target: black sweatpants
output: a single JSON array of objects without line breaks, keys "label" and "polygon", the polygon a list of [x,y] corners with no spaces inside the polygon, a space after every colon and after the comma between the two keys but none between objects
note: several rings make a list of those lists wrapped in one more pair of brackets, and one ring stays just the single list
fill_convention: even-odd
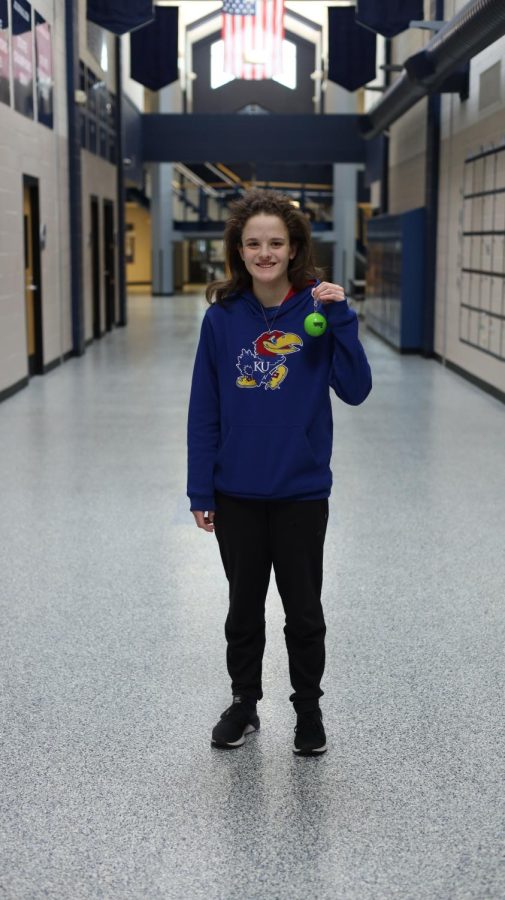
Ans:
[{"label": "black sweatpants", "polygon": [[285,614],[284,632],[288,654],[290,678],[294,692],[290,697],[297,712],[315,708],[323,692],[320,687],[325,661],[325,623],[320,599],[323,573],[323,548],[328,517],[328,500],[275,500],[267,501],[240,499],[216,492],[215,530],[225,571],[229,584],[229,610],[225,625],[228,670],[232,683],[232,693],[262,699],[262,661],[265,644],[265,603],[272,565]]}]

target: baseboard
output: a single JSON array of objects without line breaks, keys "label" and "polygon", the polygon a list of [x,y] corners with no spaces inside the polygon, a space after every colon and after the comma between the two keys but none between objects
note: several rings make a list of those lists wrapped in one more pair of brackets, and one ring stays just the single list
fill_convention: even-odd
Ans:
[{"label": "baseboard", "polygon": [[76,354],[71,350],[64,353],[63,357],[59,356],[50,362],[45,364],[43,368],[43,374],[47,374],[62,364],[62,362],[66,362]]},{"label": "baseboard", "polygon": [[366,323],[366,317],[364,323],[367,331],[377,337],[394,350],[401,355],[422,355],[422,352],[420,348],[400,348],[382,334]]},{"label": "baseboard", "polygon": [[0,391],[0,403],[14,395],[24,388],[29,384],[29,379],[27,375],[25,377],[7,388]]},{"label": "baseboard", "polygon": [[444,361],[442,356],[435,352],[432,357],[449,369],[459,375],[496,399],[505,404],[505,392],[504,392],[474,375],[468,372],[459,366],[447,360]]}]

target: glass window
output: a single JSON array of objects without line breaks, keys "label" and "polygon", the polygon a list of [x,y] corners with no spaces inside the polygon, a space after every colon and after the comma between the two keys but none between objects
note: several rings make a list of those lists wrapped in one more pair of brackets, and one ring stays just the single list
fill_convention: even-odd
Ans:
[{"label": "glass window", "polygon": [[[283,69],[282,73],[272,79],[290,89],[295,90],[297,85],[297,50],[296,45],[292,42],[287,40],[283,40]],[[224,72],[224,44],[223,39],[215,42],[211,45],[210,60],[211,71],[210,76],[211,89],[216,89],[233,81],[235,77]]]}]

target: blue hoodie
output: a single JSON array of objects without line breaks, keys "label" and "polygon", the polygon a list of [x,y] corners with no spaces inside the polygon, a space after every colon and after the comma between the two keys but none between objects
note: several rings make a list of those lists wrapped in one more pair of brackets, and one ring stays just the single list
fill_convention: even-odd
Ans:
[{"label": "blue hoodie", "polygon": [[263,499],[321,499],[330,496],[332,481],[330,466],[333,426],[329,387],[347,404],[357,405],[363,402],[371,390],[371,371],[358,335],[358,318],[345,300],[319,306],[318,310],[326,317],[328,326],[324,335],[311,337],[304,330],[304,318],[315,309],[310,286],[288,298],[277,308],[264,308],[252,292],[245,292],[223,305],[212,304],[204,316],[194,368],[188,418],[188,494],[191,510],[215,510],[214,490],[242,498]]}]

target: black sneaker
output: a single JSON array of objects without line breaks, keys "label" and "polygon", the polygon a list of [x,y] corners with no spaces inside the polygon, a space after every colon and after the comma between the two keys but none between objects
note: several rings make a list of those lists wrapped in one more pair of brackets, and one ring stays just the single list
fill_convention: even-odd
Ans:
[{"label": "black sneaker", "polygon": [[256,712],[256,704],[254,700],[236,694],[231,706],[224,711],[212,732],[212,745],[221,748],[235,748],[240,746],[244,743],[246,734],[259,730],[260,722]]},{"label": "black sneaker", "polygon": [[321,754],[327,750],[325,730],[322,721],[322,713],[320,709],[318,709],[297,713],[297,724],[295,728],[295,737],[293,750],[296,754],[305,756]]}]

